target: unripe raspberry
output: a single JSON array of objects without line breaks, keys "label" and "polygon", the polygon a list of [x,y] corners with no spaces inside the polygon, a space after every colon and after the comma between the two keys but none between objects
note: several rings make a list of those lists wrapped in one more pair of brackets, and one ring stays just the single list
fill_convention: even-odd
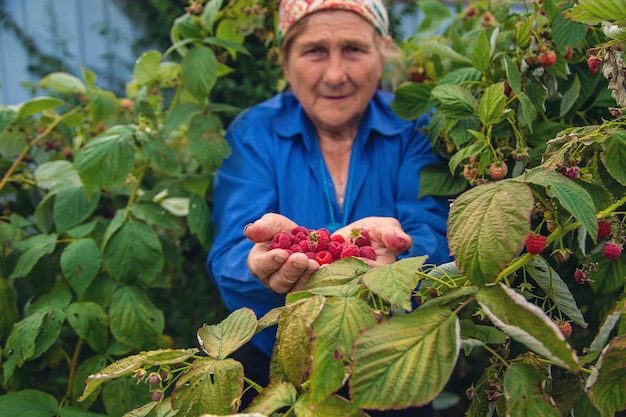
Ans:
[{"label": "unripe raspberry", "polygon": [[497,162],[499,163],[492,163],[489,168],[489,174],[493,180],[500,180],[506,177],[506,176],[508,172],[508,167],[506,163],[502,162]]},{"label": "unripe raspberry", "polygon": [[600,58],[594,55],[590,55],[587,61],[590,72],[594,76],[598,71],[603,62],[604,61]]},{"label": "unripe raspberry", "polygon": [[570,337],[572,332],[572,327],[570,323],[568,322],[562,322],[557,325],[559,329],[563,335],[566,339]]},{"label": "unripe raspberry", "polygon": [[148,384],[153,385],[157,385],[161,383],[161,377],[158,373],[154,372],[152,372],[147,378],[147,380]]},{"label": "unripe raspberry", "polygon": [[611,242],[607,242],[604,246],[602,252],[602,256],[607,259],[612,260],[616,259],[620,256],[622,251],[622,247],[616,244]]},{"label": "unripe raspberry", "polygon": [[545,68],[550,67],[554,65],[557,59],[557,54],[553,51],[549,50],[549,51],[541,53],[538,59],[540,64]]},{"label": "unripe raspberry", "polygon": [[161,391],[153,391],[151,397],[152,397],[152,401],[158,402],[159,401],[163,398],[163,392]]}]

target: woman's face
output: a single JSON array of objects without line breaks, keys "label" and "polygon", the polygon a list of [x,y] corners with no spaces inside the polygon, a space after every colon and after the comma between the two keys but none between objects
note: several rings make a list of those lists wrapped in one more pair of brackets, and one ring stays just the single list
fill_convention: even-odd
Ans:
[{"label": "woman's face", "polygon": [[385,60],[381,51],[382,40],[372,25],[358,15],[349,11],[334,10],[317,12],[309,16],[307,24],[302,32],[294,38],[284,65],[285,75],[293,91],[318,129],[334,131],[340,131],[356,127],[376,90],[384,68]]}]

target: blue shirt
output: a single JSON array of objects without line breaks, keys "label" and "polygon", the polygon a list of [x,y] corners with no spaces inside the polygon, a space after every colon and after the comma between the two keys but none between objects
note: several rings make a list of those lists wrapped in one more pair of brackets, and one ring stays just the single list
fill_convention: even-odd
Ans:
[{"label": "blue shirt", "polygon": [[[440,264],[451,260],[446,239],[448,204],[446,199],[429,196],[418,199],[421,168],[438,160],[427,137],[420,129],[428,124],[427,116],[414,121],[402,120],[388,107],[393,97],[390,93],[377,91],[361,122],[352,150],[343,214],[336,199],[331,178],[320,152],[315,128],[292,93],[282,93],[239,114],[224,135],[233,152],[215,173],[212,214],[216,235],[207,260],[208,271],[218,288],[226,307],[232,311],[242,307],[252,308],[259,318],[273,308],[284,305],[284,296],[273,292],[250,274],[247,265],[247,256],[253,244],[243,234],[243,227],[270,212],[283,214],[301,226],[313,229],[329,226],[333,222],[344,225],[368,216],[394,217],[399,220],[403,228],[413,239],[413,246],[400,257],[429,255],[428,263]],[[275,340],[276,330],[273,326],[255,335],[251,342],[270,356]]]}]

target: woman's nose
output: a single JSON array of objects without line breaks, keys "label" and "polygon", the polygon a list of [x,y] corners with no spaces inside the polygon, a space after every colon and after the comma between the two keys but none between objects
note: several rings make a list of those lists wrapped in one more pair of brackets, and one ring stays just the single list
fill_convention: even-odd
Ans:
[{"label": "woman's nose", "polygon": [[340,53],[330,53],[327,65],[325,69],[324,79],[327,83],[332,84],[339,84],[345,82],[347,79],[347,75],[345,63]]}]

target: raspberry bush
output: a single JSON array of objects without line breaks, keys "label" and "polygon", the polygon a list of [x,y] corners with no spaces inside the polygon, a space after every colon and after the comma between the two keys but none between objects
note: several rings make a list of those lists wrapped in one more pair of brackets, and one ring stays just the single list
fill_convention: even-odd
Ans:
[{"label": "raspberry bush", "polygon": [[[260,318],[245,307],[197,330],[198,347],[153,349],[134,338],[146,337],[145,328],[119,328],[118,312],[71,272],[54,292],[60,298],[42,300],[19,322],[14,286],[20,275],[2,282],[5,321],[28,333],[26,340],[5,328],[3,374],[18,373],[46,353],[53,354],[59,327],[67,323],[97,353],[74,373],[70,405],[87,409],[102,399],[111,415],[184,416],[249,414],[262,415],[366,415],[362,410],[400,408],[432,402],[441,410],[444,397],[456,402],[441,412],[447,416],[614,416],[626,409],[624,358],[626,340],[624,284],[625,272],[626,154],[624,60],[626,10],[619,0],[581,0],[572,4],[545,0],[513,9],[507,2],[471,3],[454,15],[439,3],[423,2],[427,22],[447,22],[442,29],[425,24],[401,46],[407,59],[406,82],[399,85],[393,111],[409,120],[437,108],[427,132],[435,149],[448,163],[424,169],[422,192],[451,198],[448,239],[455,262],[434,266],[422,255],[372,269],[354,255],[362,230],[348,240],[305,228],[275,238],[273,244],[334,257],[332,262],[319,270],[303,290],[288,295],[283,306]],[[111,260],[134,251],[120,245],[115,235],[165,229],[173,224],[136,205],[148,201],[162,208],[172,189],[190,198],[190,209],[202,209],[202,216],[189,213],[188,222],[197,235],[206,226],[205,187],[198,195],[197,171],[180,173],[173,189],[171,175],[179,165],[167,163],[169,153],[157,139],[164,135],[192,167],[212,168],[227,152],[220,141],[218,117],[188,117],[196,102],[161,116],[161,95],[152,95],[155,79],[169,86],[171,66],[153,52],[140,58],[130,90],[140,124],[130,129],[87,123],[96,138],[81,135],[68,163],[79,172],[77,178],[66,163],[37,172],[35,184],[48,196],[31,216],[14,217],[6,235],[22,237],[35,226],[45,230],[34,240],[17,246],[7,263],[20,271],[69,244],[70,237],[81,240],[81,254],[94,244],[82,242],[94,233],[103,247],[99,288],[122,288],[125,301],[146,303],[131,286],[149,285],[151,274]],[[213,41],[209,16],[231,19],[271,42],[273,9],[269,3],[266,15],[252,13],[246,2],[233,2],[219,14],[222,3],[211,1],[198,14],[182,16],[174,27],[175,48],[184,56],[182,64],[201,62],[221,73],[201,44]],[[241,364],[229,357],[261,328],[278,326],[269,386],[250,385],[260,393],[251,407],[242,411],[237,404],[247,378]],[[61,173],[101,199],[95,210],[109,215],[105,228],[88,215],[70,226],[53,213],[62,191],[54,181]],[[27,143],[44,148],[31,156],[35,164],[48,147],[43,139],[76,125],[74,112],[59,120],[45,113],[40,138]],[[152,158],[139,157],[103,174],[95,168],[98,154],[110,144],[113,157],[144,149]],[[173,89],[188,89],[196,100],[209,90],[213,82],[183,70]],[[4,128],[56,103],[48,98],[33,102],[16,115],[3,113]],[[106,343],[75,320],[77,307],[93,328],[107,319],[114,343]],[[0,397],[0,408],[23,406],[34,392],[15,391]],[[77,83],[55,75],[48,83],[72,92]],[[158,237],[144,254],[157,276],[154,262]],[[343,383],[350,385],[350,399],[335,395]],[[76,257],[68,257],[65,270],[78,271]],[[112,198],[117,202],[114,215],[101,198]],[[528,236],[542,236],[541,244],[526,246]],[[169,186],[166,199],[160,194],[159,177]],[[121,348],[127,336],[139,352]],[[61,236],[47,236],[60,225],[68,232]],[[349,256],[333,260],[339,249],[353,251]],[[28,178],[28,170],[21,171],[9,179]],[[111,396],[128,388],[115,405]],[[154,163],[165,172],[158,175],[150,169]],[[40,390],[35,396],[55,405]],[[37,125],[22,127],[36,135]],[[204,102],[210,110],[222,107]],[[217,42],[236,50],[234,44]]]}]

